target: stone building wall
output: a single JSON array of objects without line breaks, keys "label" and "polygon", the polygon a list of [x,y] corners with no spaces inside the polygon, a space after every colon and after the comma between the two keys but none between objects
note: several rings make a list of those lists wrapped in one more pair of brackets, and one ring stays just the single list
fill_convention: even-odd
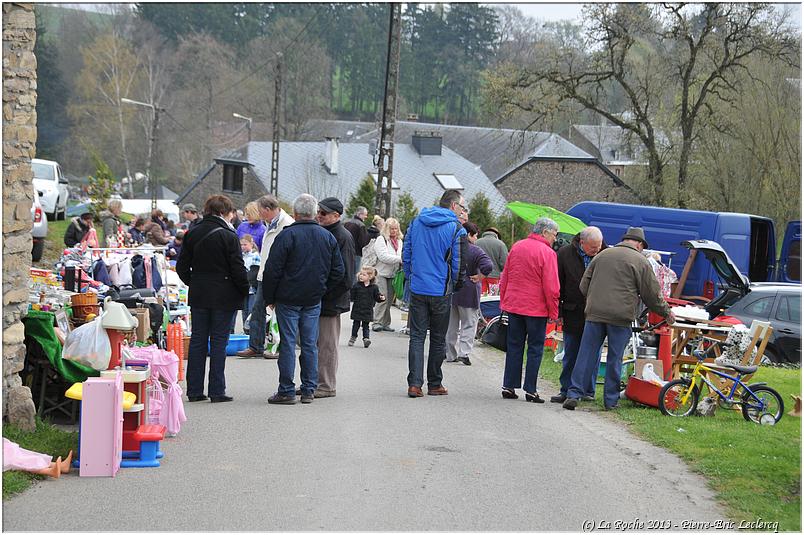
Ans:
[{"label": "stone building wall", "polygon": [[33,200],[32,175],[30,160],[35,157],[37,132],[35,107],[37,98],[36,61],[33,51],[36,37],[33,4],[3,3],[3,237],[3,329],[2,333],[3,373],[3,395],[4,419],[25,429],[33,430],[35,409],[30,389],[22,385],[19,373],[23,368],[25,359],[24,330],[20,318],[26,313],[32,243],[31,230],[32,224],[30,212]]},{"label": "stone building wall", "polygon": [[625,203],[638,203],[637,197],[627,188],[616,184],[613,178],[597,165],[590,162],[530,161],[495,185],[508,202],[521,201],[551,206],[564,212],[580,201],[599,201]]},{"label": "stone building wall", "polygon": [[199,211],[202,211],[204,203],[210,195],[219,194],[223,194],[231,198],[237,208],[242,209],[249,202],[255,200],[268,192],[263,184],[256,175],[247,168],[244,169],[243,190],[242,194],[223,191],[222,187],[223,183],[223,165],[219,164],[182,200],[180,204],[189,203],[195,204]]}]

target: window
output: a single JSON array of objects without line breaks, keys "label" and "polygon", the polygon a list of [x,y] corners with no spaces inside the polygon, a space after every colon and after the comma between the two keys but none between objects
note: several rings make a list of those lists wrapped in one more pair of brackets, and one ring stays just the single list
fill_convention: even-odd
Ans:
[{"label": "window", "polygon": [[800,323],[801,317],[801,300],[800,296],[782,296],[780,300],[776,315],[776,319],[782,321],[796,323]]},{"label": "window", "polygon": [[223,181],[222,190],[226,192],[243,193],[243,167],[238,165],[224,164],[223,173]]},{"label": "window", "polygon": [[51,180],[57,180],[58,177],[56,176],[55,167],[50,165],[36,162],[32,162],[31,166],[33,173],[33,177],[38,179]]},{"label": "window", "polygon": [[463,190],[464,188],[457,178],[452,174],[438,174],[434,173],[434,176],[438,181],[442,188],[446,190],[450,189]]},{"label": "window", "polygon": [[791,243],[788,255],[788,261],[785,269],[787,276],[790,280],[799,281],[801,280],[801,244],[800,239]]},{"label": "window", "polygon": [[745,312],[749,314],[764,318],[768,318],[772,307],[775,296],[769,296],[760,298],[754,301],[745,307]]}]

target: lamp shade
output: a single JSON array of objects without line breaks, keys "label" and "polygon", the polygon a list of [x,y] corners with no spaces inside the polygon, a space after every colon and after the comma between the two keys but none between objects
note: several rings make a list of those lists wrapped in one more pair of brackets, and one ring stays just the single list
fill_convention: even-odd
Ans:
[{"label": "lamp shade", "polygon": [[138,319],[129,313],[126,307],[120,303],[112,301],[108,296],[104,301],[104,312],[102,316],[102,326],[106,329],[114,329],[124,331],[130,331],[138,328]]}]

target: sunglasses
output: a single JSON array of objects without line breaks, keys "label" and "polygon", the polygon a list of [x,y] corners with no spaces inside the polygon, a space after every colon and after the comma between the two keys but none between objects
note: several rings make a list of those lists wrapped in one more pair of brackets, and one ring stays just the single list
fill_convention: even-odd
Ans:
[{"label": "sunglasses", "polygon": [[326,216],[330,214],[335,212],[329,212],[319,209],[317,213],[321,216]]}]

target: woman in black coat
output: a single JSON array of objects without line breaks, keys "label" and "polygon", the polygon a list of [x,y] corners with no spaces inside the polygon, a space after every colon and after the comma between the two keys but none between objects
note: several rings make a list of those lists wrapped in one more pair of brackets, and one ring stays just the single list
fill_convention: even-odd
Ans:
[{"label": "woman in black coat", "polygon": [[177,273],[182,281],[189,286],[188,298],[191,309],[192,331],[189,350],[187,374],[187,394],[190,402],[208,400],[204,393],[204,374],[206,366],[206,354],[210,355],[208,394],[211,402],[225,402],[234,399],[226,394],[224,370],[226,357],[225,350],[229,337],[229,329],[234,312],[241,308],[250,288],[236,232],[226,218],[234,209],[232,201],[224,195],[213,195],[208,198],[204,207],[204,219],[185,238],[176,266]]}]

